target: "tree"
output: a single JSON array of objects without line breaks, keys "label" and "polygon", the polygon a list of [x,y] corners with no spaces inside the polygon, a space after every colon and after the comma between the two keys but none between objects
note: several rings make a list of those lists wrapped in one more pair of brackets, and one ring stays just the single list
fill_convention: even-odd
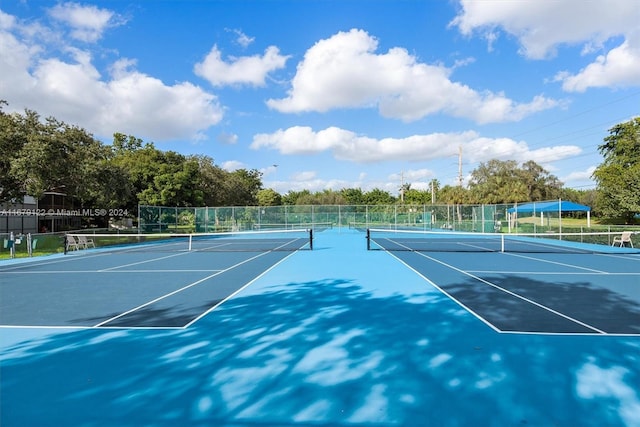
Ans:
[{"label": "tree", "polygon": [[341,193],[330,189],[326,189],[321,192],[316,192],[314,195],[314,199],[313,204],[322,205],[342,205],[346,203],[346,201],[343,197]]},{"label": "tree", "polygon": [[406,202],[405,201],[405,195],[411,188],[411,184],[409,183],[403,183],[399,189],[400,198],[402,203]]},{"label": "tree", "polygon": [[521,180],[527,187],[527,191],[529,195],[529,201],[540,201],[545,200],[556,199],[561,195],[562,184],[557,177],[549,173],[541,166],[531,160],[524,163],[520,171]]},{"label": "tree", "polygon": [[26,121],[21,116],[13,114],[7,114],[2,111],[2,105],[7,105],[6,101],[0,100],[0,151],[2,154],[0,157],[0,203],[2,203],[14,200],[21,201],[25,194],[25,188],[21,180],[12,169],[12,161],[17,158],[27,140],[27,133],[24,125]]},{"label": "tree", "polygon": [[257,201],[257,193],[262,187],[262,180],[261,182],[262,173],[255,169],[250,170],[244,169],[239,169],[229,173],[225,178],[224,188],[225,186],[225,196],[223,201],[224,205],[231,206],[249,206],[256,205]]},{"label": "tree", "polygon": [[306,190],[296,191],[292,190],[283,196],[283,203],[286,205],[295,205],[310,204],[312,197],[310,190],[304,189]]},{"label": "tree", "polygon": [[394,204],[396,200],[389,192],[376,188],[365,193],[365,203],[369,205],[375,205]]},{"label": "tree", "polygon": [[609,136],[604,138],[604,143],[597,148],[604,157],[604,161],[596,169],[593,176],[596,181],[599,192],[598,207],[603,216],[607,218],[614,218],[621,217],[627,224],[633,220],[634,215],[640,212],[640,116],[629,121],[618,124],[609,129]]},{"label": "tree", "polygon": [[192,160],[188,160],[174,152],[167,152],[168,157],[175,157],[175,159],[170,160],[160,165],[158,174],[153,177],[153,185],[149,186],[139,194],[140,203],[145,204],[163,206],[201,206],[203,199],[203,193],[199,186],[199,171],[197,162]]},{"label": "tree", "polygon": [[[135,210],[139,203],[146,204],[150,204],[148,199],[153,191],[154,185],[154,179],[160,172],[160,165],[162,162],[162,152],[156,149],[152,143],[148,143],[143,146],[130,146],[125,148],[117,143],[119,134],[115,134],[113,147],[114,151],[114,156],[112,160],[112,164],[124,171],[130,186],[130,192],[126,196],[122,198],[122,207],[133,210]],[[146,190],[146,196],[141,200],[142,195]]]},{"label": "tree", "polygon": [[474,200],[479,203],[506,203],[528,201],[537,201],[559,197],[562,185],[559,180],[533,161],[529,161],[520,167],[516,161],[502,161],[494,159],[486,163],[482,163],[472,172],[469,187]]},{"label": "tree", "polygon": [[346,203],[350,205],[361,205],[365,204],[365,197],[363,192],[361,188],[343,188],[340,192],[342,196]]},{"label": "tree", "polygon": [[94,196],[90,190],[100,184],[95,174],[97,163],[103,162],[108,154],[108,150],[104,150],[101,143],[83,129],[65,124],[51,117],[46,119],[44,123],[39,120],[39,116],[35,113],[27,111],[23,127],[26,138],[24,143],[11,162],[11,175],[20,181],[23,188],[24,193],[39,198],[47,191],[62,189],[71,198],[81,204],[93,200]]},{"label": "tree", "polygon": [[282,204],[282,199],[281,195],[274,190],[269,188],[270,189],[262,189],[258,191],[257,195],[258,205],[261,206],[278,206]]},{"label": "tree", "polygon": [[135,151],[143,147],[143,140],[134,136],[130,135],[128,136],[121,133],[114,133],[113,138],[112,146],[114,150],[118,153],[129,151]]},{"label": "tree", "polygon": [[413,205],[422,204],[426,204],[431,202],[431,192],[408,188],[404,194],[404,203]]}]

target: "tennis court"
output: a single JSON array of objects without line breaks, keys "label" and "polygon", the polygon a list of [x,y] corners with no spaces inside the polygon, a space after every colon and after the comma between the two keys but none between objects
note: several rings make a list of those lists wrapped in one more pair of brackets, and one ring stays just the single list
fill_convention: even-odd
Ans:
[{"label": "tennis court", "polygon": [[295,250],[168,250],[155,248],[126,252],[91,248],[66,255],[0,263],[2,318],[0,421],[3,426],[186,425],[515,426],[638,426],[640,417],[640,255],[632,251],[595,252],[503,251],[366,250],[371,244],[363,231],[335,229],[313,234],[313,250],[304,250],[306,240]]}]

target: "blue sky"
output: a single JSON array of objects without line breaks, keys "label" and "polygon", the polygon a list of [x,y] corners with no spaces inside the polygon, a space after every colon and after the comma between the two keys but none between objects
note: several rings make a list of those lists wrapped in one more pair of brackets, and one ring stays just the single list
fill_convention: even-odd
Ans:
[{"label": "blue sky", "polygon": [[225,169],[260,169],[264,185],[279,192],[351,188],[384,189],[395,195],[403,182],[424,190],[432,178],[444,185],[457,185],[461,159],[463,183],[479,163],[494,159],[538,162],[571,188],[586,189],[595,187],[589,175],[603,161],[597,149],[611,126],[640,115],[640,0],[525,0],[512,1],[426,0],[103,1],[75,2],[0,0],[0,98],[10,102],[7,111],[22,111],[27,108],[84,128],[108,144],[114,132],[134,135],[164,150],[207,155]]}]

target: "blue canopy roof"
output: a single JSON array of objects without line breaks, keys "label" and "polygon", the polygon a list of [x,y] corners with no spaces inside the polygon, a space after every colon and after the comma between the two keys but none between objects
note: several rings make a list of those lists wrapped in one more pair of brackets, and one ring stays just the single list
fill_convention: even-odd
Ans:
[{"label": "blue canopy roof", "polygon": [[526,212],[528,213],[533,212],[577,212],[575,211],[587,212],[591,210],[591,207],[568,201],[562,201],[557,200],[553,201],[548,201],[528,203],[514,206],[514,207],[507,210],[511,213]]}]

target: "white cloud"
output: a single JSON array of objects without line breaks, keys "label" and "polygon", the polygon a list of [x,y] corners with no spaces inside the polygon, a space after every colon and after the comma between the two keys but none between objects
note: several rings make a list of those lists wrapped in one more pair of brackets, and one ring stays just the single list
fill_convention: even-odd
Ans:
[{"label": "white cloud", "polygon": [[217,136],[216,140],[221,143],[223,144],[232,145],[236,144],[238,141],[238,135],[236,134],[232,134],[224,132],[222,132]]},{"label": "white cloud", "polygon": [[0,90],[3,99],[9,102],[8,109],[19,110],[26,108],[36,111],[43,116],[54,116],[58,119],[84,128],[100,137],[110,138],[114,132],[120,132],[158,141],[177,139],[201,139],[203,131],[222,120],[223,110],[215,96],[188,82],[179,82],[168,86],[158,79],[135,70],[135,61],[123,57],[112,64],[110,75],[104,76],[93,64],[91,52],[72,46],[65,46],[66,59],[53,56],[53,50],[44,42],[37,42],[32,35],[49,31],[35,26],[32,31],[25,31],[20,22],[3,14],[0,18],[0,74]]},{"label": "white cloud", "polygon": [[476,31],[483,33],[492,32],[499,27],[517,38],[521,45],[521,52],[529,58],[540,59],[555,54],[556,47],[561,44],[585,44],[591,50],[611,37],[633,31],[637,28],[640,11],[639,3],[635,0],[621,0],[595,1],[573,0],[554,1],[522,0],[515,2],[488,2],[469,0],[460,0],[461,12],[449,25],[458,27],[463,34],[468,35]]},{"label": "white cloud", "polygon": [[309,179],[294,179],[285,183],[286,182],[277,182],[276,185],[281,192],[309,190],[311,192],[316,192],[326,190],[339,190],[343,188],[362,188],[366,191],[382,186],[382,184],[378,185],[373,183],[354,182],[345,180],[335,179],[325,180],[316,176],[310,177],[313,172],[309,172]]},{"label": "white cloud", "polygon": [[270,166],[263,168],[262,167],[259,171],[262,173],[263,177],[272,176],[274,176],[274,178],[277,174],[277,165],[270,165]]},{"label": "white cloud", "polygon": [[572,92],[583,92],[589,88],[594,87],[609,87],[640,86],[640,30],[634,34],[635,37],[627,40],[617,47],[611,50],[605,55],[598,56],[595,61],[576,74],[571,74],[565,71],[557,74],[555,79],[562,82],[562,86],[565,91]]},{"label": "white cloud", "polygon": [[317,177],[317,173],[314,171],[303,171],[295,173],[292,177],[291,177],[293,181],[308,181],[313,180]]},{"label": "white cloud", "polygon": [[592,181],[592,176],[596,168],[595,166],[591,166],[585,170],[572,172],[565,176],[560,178],[561,181],[566,184],[568,183],[577,182]]},{"label": "white cloud", "polygon": [[248,168],[246,164],[240,161],[232,160],[231,161],[227,161],[225,162],[221,165],[222,169],[226,170],[227,171],[232,172],[239,169],[246,169]]},{"label": "white cloud", "polygon": [[215,44],[211,50],[203,60],[194,66],[194,73],[199,76],[205,79],[214,86],[219,86],[239,84],[245,84],[253,86],[265,86],[266,77],[269,73],[284,68],[287,60],[289,56],[281,55],[277,47],[271,46],[266,49],[264,55],[260,56],[259,55],[239,57],[231,57],[229,61],[225,62],[222,58],[222,54]]},{"label": "white cloud", "polygon": [[246,48],[255,41],[255,37],[250,37],[238,29],[233,29],[229,30],[226,30],[232,32],[237,36],[236,40],[236,44],[237,43],[244,48]]},{"label": "white cloud", "polygon": [[[342,108],[378,107],[381,115],[405,121],[414,121],[431,114],[444,113],[473,120],[480,123],[515,121],[535,112],[555,107],[558,103],[540,95],[529,103],[519,104],[500,93],[478,92],[465,85],[449,80],[452,70],[440,65],[431,65],[417,62],[416,58],[401,48],[392,48],[387,53],[377,54],[378,41],[364,31],[355,29],[348,32],[341,32],[328,39],[319,41],[307,51],[303,60],[299,65],[287,97],[283,99],[271,99],[266,102],[269,107],[278,111],[288,113],[312,111],[325,112],[331,109]],[[458,61],[453,68],[464,64]]]},{"label": "white cloud", "polygon": [[256,134],[251,145],[251,149],[274,149],[285,155],[302,155],[330,151],[336,159],[358,163],[378,163],[390,161],[403,161],[416,162],[458,156],[459,147],[462,147],[463,157],[471,162],[483,162],[493,159],[525,161],[533,160],[539,163],[546,163],[577,155],[582,151],[578,146],[557,146],[531,150],[525,142],[519,142],[506,138],[481,138],[474,130],[456,133],[437,133],[422,135],[415,135],[403,138],[389,138],[377,139],[359,135],[353,132],[335,127],[330,127],[316,132],[312,128],[296,126],[269,134]]},{"label": "white cloud", "polygon": [[493,45],[498,28],[515,37],[520,45],[520,52],[528,58],[535,59],[549,58],[556,55],[558,47],[564,45],[582,45],[581,55],[591,55],[603,50],[606,42],[618,37],[624,38],[618,46],[596,57],[595,61],[576,74],[566,71],[556,74],[556,81],[562,81],[564,90],[581,92],[590,87],[610,87],[640,85],[640,39],[638,27],[640,20],[640,2],[633,0],[619,0],[597,1],[572,0],[554,1],[524,0],[509,2],[489,2],[469,0],[460,0],[461,12],[449,25],[455,26],[465,35],[479,33]]},{"label": "white cloud", "polygon": [[218,104],[215,96],[188,82],[183,82],[168,86],[158,79],[133,70],[125,76],[107,83],[107,101],[101,108],[101,117],[105,117],[105,123],[100,123],[99,128],[104,131],[115,128],[124,128],[123,132],[135,131],[142,132],[153,139],[168,140],[184,138],[201,139],[201,132],[220,121],[223,115],[222,109]]},{"label": "white cloud", "polygon": [[430,189],[430,180],[436,177],[435,172],[429,169],[424,168],[422,169],[413,169],[405,170],[400,173],[396,173],[392,174],[387,177],[388,181],[397,187],[400,186],[397,184],[403,182],[405,183],[409,183],[411,189],[426,191]]},{"label": "white cloud", "polygon": [[71,28],[70,36],[75,39],[86,42],[95,42],[102,37],[103,32],[110,27],[124,23],[123,19],[111,11],[106,9],[100,9],[95,6],[86,6],[71,2],[67,2],[58,4],[49,10],[50,16],[57,20],[66,24]]}]

